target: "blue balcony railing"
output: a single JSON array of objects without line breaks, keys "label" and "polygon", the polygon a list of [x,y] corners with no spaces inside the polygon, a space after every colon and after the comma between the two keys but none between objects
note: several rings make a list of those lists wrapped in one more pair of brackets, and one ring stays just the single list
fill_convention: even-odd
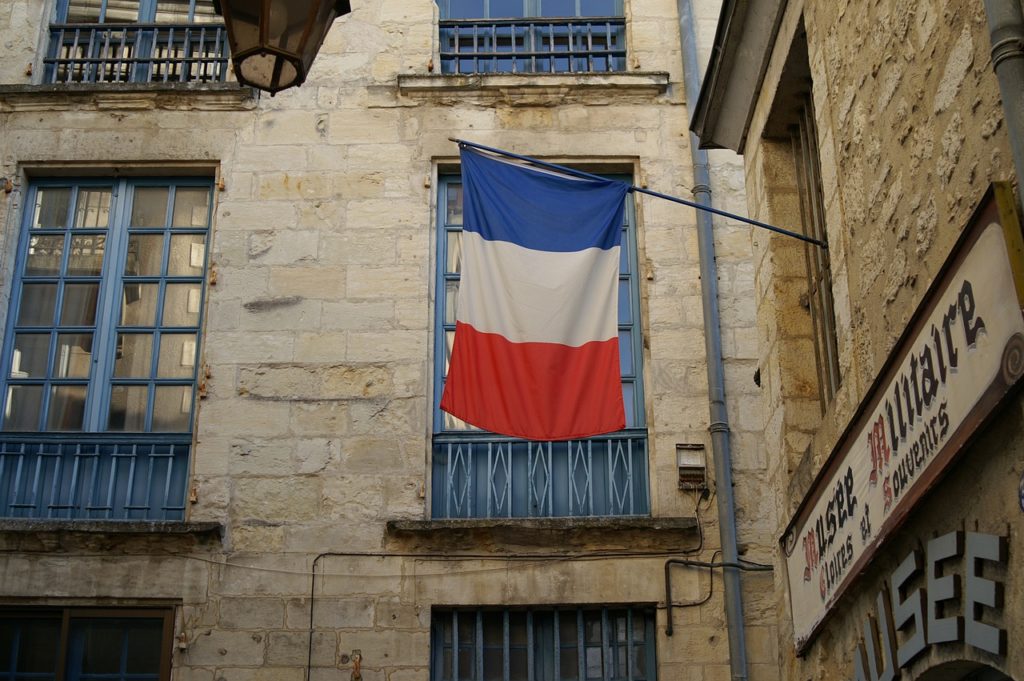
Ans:
[{"label": "blue balcony railing", "polygon": [[42,519],[135,520],[183,520],[189,468],[190,443],[146,443],[105,440],[78,441],[74,443],[9,438],[0,440],[0,517]]},{"label": "blue balcony railing", "polygon": [[53,24],[50,28],[49,50],[44,61],[44,83],[202,83],[225,82],[228,77],[229,52],[225,27],[217,24]]},{"label": "blue balcony railing", "polygon": [[432,518],[512,518],[614,516],[644,516],[650,513],[646,431],[638,430],[584,440],[553,442],[532,442],[485,435],[438,435],[434,437],[432,475]]},{"label": "blue balcony railing", "polygon": [[625,19],[621,17],[589,17],[554,21],[547,19],[475,20],[441,21],[439,25],[441,72],[447,74],[518,73],[588,73],[626,71]]}]

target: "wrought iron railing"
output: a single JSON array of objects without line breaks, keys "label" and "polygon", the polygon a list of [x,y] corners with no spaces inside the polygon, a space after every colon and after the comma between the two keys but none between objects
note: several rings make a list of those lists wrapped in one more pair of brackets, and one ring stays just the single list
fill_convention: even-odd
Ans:
[{"label": "wrought iron railing", "polygon": [[448,74],[511,73],[586,73],[626,71],[625,19],[621,17],[590,17],[586,18],[552,20],[547,19],[477,20],[441,21],[439,25],[441,72]]},{"label": "wrought iron railing", "polygon": [[0,517],[43,519],[145,520],[183,520],[189,467],[190,442],[133,444],[125,441],[101,440],[71,442],[9,439],[0,440]]},{"label": "wrought iron railing", "polygon": [[553,442],[535,442],[502,438],[491,435],[438,435],[434,437],[432,475],[432,518],[584,517],[589,516],[642,516],[650,513],[646,430],[637,430],[584,440]]},{"label": "wrought iron railing", "polygon": [[49,83],[201,83],[224,82],[228,77],[229,52],[225,26],[216,24],[54,24],[50,28],[50,45],[44,64],[44,82]]}]

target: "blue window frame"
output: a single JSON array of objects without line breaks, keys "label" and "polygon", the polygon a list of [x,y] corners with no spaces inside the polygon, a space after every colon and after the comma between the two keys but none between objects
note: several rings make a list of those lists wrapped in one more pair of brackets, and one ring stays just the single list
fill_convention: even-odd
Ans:
[{"label": "blue window frame", "polygon": [[442,73],[552,73],[624,71],[626,67],[625,26],[622,0],[440,0],[440,52]]},{"label": "blue window frame", "polygon": [[48,83],[67,82],[222,82],[228,77],[228,52],[226,32],[221,17],[215,12],[212,0],[58,0],[51,25],[49,50],[44,60],[44,81]]},{"label": "blue window frame", "polygon": [[208,179],[41,180],[29,187],[16,262],[0,375],[0,515],[27,517],[181,518],[193,424],[212,201],[212,182]]},{"label": "blue window frame", "polygon": [[455,311],[461,268],[462,186],[457,175],[439,181],[437,276],[436,280],[432,508],[433,517],[527,517],[649,515],[647,440],[641,365],[642,343],[638,311],[640,306],[635,215],[631,195],[627,197],[620,262],[618,315],[621,378],[626,416],[625,431],[584,440],[561,442],[531,442],[483,432],[440,410],[439,405],[450,358],[455,329]]},{"label": "blue window frame", "polygon": [[656,680],[655,617],[653,608],[635,606],[506,609],[470,608],[434,608],[431,619],[431,681],[585,681],[589,679],[624,681],[652,681]]},{"label": "blue window frame", "polygon": [[37,608],[33,609],[0,611],[0,681],[168,681],[170,674],[170,656],[173,610],[169,608],[144,609]]}]

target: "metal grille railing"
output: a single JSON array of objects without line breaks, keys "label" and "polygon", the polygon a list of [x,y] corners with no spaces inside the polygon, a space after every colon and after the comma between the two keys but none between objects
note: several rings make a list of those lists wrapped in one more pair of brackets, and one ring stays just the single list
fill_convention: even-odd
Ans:
[{"label": "metal grille railing", "polygon": [[532,442],[492,436],[435,435],[433,449],[433,471],[432,518],[636,516],[650,513],[646,432],[641,430],[582,440],[551,442]]},{"label": "metal grille railing", "polygon": [[431,681],[483,680],[506,681],[578,681],[602,679],[606,681],[652,681],[657,678],[655,647],[655,611],[652,606],[602,606],[510,609],[478,608],[434,608],[431,612]]},{"label": "metal grille railing", "polygon": [[228,77],[229,52],[225,27],[217,24],[53,24],[50,28],[50,46],[45,60],[44,79],[45,83],[161,83],[182,82],[201,83],[224,82]]},{"label": "metal grille railing", "polygon": [[6,439],[0,442],[0,516],[9,518],[139,520],[183,520],[189,467],[190,442],[143,444],[111,441],[63,442]]},{"label": "metal grille railing", "polygon": [[441,72],[448,74],[511,73],[571,73],[620,72],[626,70],[625,20],[621,17],[590,17],[553,21],[549,19],[473,20],[443,21],[439,23]]}]

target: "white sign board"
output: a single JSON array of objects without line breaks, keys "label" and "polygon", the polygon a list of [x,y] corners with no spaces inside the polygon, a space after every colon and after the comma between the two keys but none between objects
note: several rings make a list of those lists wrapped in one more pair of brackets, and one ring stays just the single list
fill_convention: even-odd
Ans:
[{"label": "white sign board", "polygon": [[787,570],[796,647],[802,652],[837,601],[891,532],[899,526],[919,499],[937,480],[996,406],[1024,373],[1024,318],[1021,311],[1021,232],[1005,187],[999,186],[979,211],[935,281],[899,342],[782,538]]}]

